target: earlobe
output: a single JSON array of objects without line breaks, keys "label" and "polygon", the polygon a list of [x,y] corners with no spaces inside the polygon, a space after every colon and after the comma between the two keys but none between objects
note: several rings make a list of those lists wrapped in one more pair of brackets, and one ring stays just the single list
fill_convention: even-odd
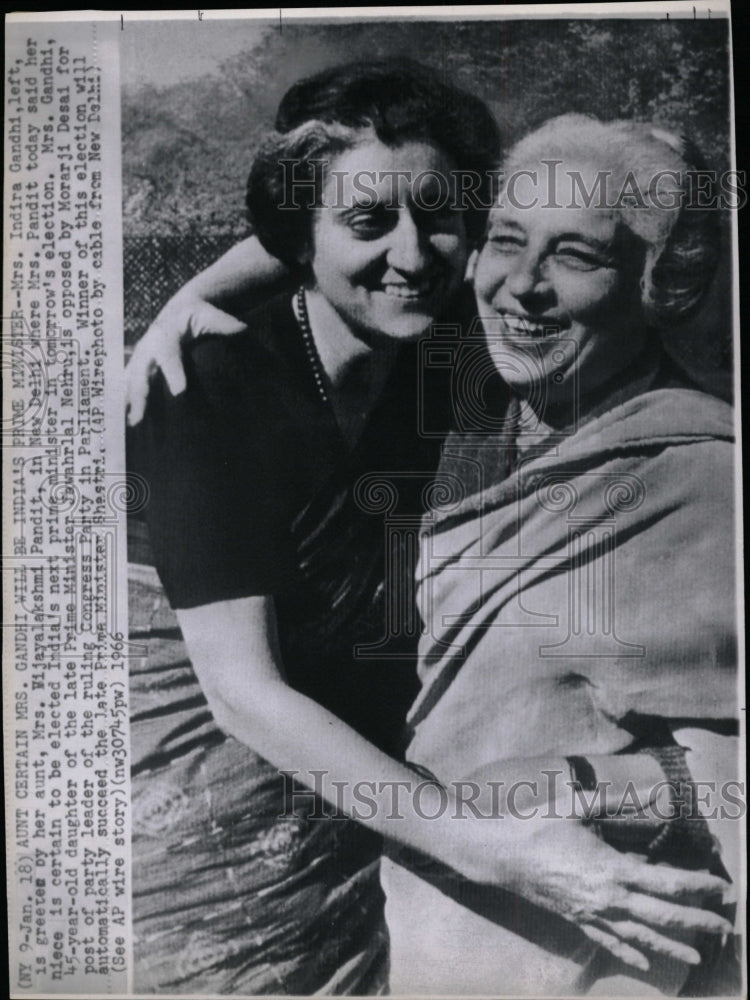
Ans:
[{"label": "earlobe", "polygon": [[298,264],[302,267],[307,267],[311,264],[314,257],[314,238],[312,232],[307,232],[304,238],[304,241],[300,241],[302,245],[298,247],[297,258]]}]

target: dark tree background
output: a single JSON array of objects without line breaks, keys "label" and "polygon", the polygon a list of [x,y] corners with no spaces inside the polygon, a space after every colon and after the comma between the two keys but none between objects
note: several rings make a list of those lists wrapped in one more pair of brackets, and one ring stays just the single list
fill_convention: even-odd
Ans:
[{"label": "dark tree background", "polygon": [[[202,59],[212,70],[201,76],[190,69],[211,21],[181,35],[161,21],[156,50],[164,61],[156,78],[178,80],[169,87],[133,82],[124,87],[122,110],[123,145],[125,334],[127,346],[136,341],[172,293],[249,231],[244,215],[244,186],[259,134],[271,126],[282,94],[298,78],[339,62],[380,55],[406,55],[429,64],[451,81],[483,98],[496,116],[506,145],[554,115],[570,111],[590,112],[605,120],[620,117],[650,120],[692,136],[716,170],[730,166],[728,20],[687,17],[675,20],[422,20],[288,23],[236,22],[222,28],[236,53],[240,37],[248,37],[247,48],[224,60]],[[710,297],[696,324],[694,370],[717,372],[715,391],[728,396],[731,361],[731,256],[728,248]],[[124,65],[127,80],[135,81],[148,70],[155,51],[135,32]],[[693,337],[682,331],[682,355]]]},{"label": "dark tree background", "polygon": [[484,98],[495,114],[507,143],[553,115],[573,110],[593,113],[606,120],[622,116],[655,121],[691,135],[718,169],[729,166],[728,85],[728,21],[702,20],[454,21],[409,21],[285,24],[282,32],[269,23],[256,45],[218,65],[212,74],[168,87],[130,86],[123,94],[123,165],[125,234],[129,236],[191,235],[195,237],[239,237],[246,231],[243,213],[244,182],[257,138],[272,122],[276,106],[286,88],[301,76],[340,61],[378,55],[405,54],[429,64],[454,82]]}]

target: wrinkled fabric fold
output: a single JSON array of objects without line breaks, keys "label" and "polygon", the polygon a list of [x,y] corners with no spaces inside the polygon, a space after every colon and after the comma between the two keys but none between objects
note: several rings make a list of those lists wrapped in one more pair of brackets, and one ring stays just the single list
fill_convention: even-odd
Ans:
[{"label": "wrinkled fabric fold", "polygon": [[[531,449],[508,480],[488,484],[435,523],[420,564],[420,608],[429,628],[420,646],[422,691],[409,717],[415,732],[409,756],[442,777],[457,777],[495,759],[549,753],[604,753],[619,750],[628,740],[617,722],[630,712],[681,718],[733,719],[737,715],[733,433],[729,406],[694,390],[659,389],[641,395],[608,412],[537,454]],[[446,448],[455,469],[461,466],[460,442],[448,440]]]}]

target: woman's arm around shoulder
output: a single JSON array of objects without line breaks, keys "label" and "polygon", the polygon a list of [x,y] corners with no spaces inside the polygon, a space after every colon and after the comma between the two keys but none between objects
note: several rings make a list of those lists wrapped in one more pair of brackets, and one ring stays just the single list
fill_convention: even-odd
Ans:
[{"label": "woman's arm around shoulder", "polygon": [[228,311],[241,300],[245,307],[261,301],[279,289],[289,278],[288,269],[265,251],[256,237],[249,237],[231,249],[213,264],[193,278],[168,301],[134,349],[126,371],[126,401],[129,424],[136,425],[142,420],[149,394],[149,381],[155,371],[160,370],[171,393],[176,396],[185,390],[186,382],[180,349],[183,342],[207,333],[233,334],[244,330],[244,323]]}]

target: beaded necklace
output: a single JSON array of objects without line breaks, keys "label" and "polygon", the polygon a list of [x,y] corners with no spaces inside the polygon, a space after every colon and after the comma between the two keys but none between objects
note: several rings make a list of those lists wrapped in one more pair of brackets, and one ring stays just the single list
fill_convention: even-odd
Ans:
[{"label": "beaded necklace", "polygon": [[296,294],[297,317],[306,353],[319,394],[324,404],[329,405],[329,398],[326,386],[326,375],[313,337],[307,309],[304,286],[300,286]]}]

